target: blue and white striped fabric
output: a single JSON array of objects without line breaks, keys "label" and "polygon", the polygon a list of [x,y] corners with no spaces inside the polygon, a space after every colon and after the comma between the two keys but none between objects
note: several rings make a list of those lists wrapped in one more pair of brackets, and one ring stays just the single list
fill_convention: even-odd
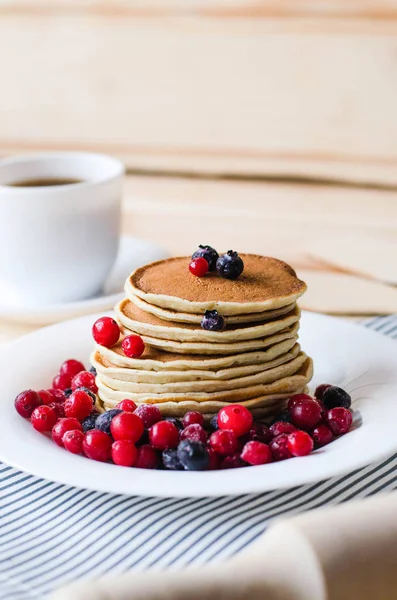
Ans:
[{"label": "blue and white striped fabric", "polygon": [[[141,570],[154,565],[171,568],[178,568],[189,563],[198,565],[213,560],[220,561],[238,552],[263,532],[270,520],[281,515],[297,513],[328,504],[334,504],[397,488],[397,454],[383,461],[345,476],[293,489],[247,496],[197,499],[164,499],[120,496],[78,489],[46,481],[0,464],[0,599],[5,600],[34,600],[45,598],[54,588],[78,578],[99,576],[106,573],[118,574],[131,569]],[[367,321],[365,325],[397,339],[397,316],[391,317],[378,317]]]}]

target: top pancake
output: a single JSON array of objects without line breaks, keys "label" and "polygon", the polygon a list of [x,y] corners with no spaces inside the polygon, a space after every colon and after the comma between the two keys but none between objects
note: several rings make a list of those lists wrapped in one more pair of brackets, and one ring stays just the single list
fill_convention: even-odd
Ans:
[{"label": "top pancake", "polygon": [[306,290],[306,284],[299,280],[291,267],[278,259],[256,255],[241,254],[244,264],[244,272],[235,280],[229,280],[221,277],[216,273],[210,273],[200,278],[191,274],[188,268],[190,257],[178,257],[155,262],[140,268],[133,272],[126,282],[126,292],[128,297],[134,294],[149,303],[163,308],[190,313],[202,314],[207,310],[217,310],[224,316],[253,313],[276,309],[295,302]]}]

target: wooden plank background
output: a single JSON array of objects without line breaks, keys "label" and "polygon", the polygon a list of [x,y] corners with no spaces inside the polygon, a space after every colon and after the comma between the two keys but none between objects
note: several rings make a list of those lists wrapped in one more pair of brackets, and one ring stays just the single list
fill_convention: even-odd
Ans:
[{"label": "wooden plank background", "polygon": [[[313,241],[333,237],[335,245],[341,237],[353,237],[358,233],[366,234],[370,237],[383,236],[397,237],[397,191],[368,190],[325,185],[195,179],[145,176],[147,177],[128,177],[125,186],[124,217],[124,232],[136,234],[158,243],[160,241],[174,254],[190,254],[192,246],[199,244],[213,244],[220,248],[242,248],[246,251],[278,256],[298,267],[315,266],[314,261],[308,257],[308,251]],[[360,250],[352,246],[352,252]]]},{"label": "wooden plank background", "polygon": [[116,14],[153,15],[187,14],[220,16],[223,18],[247,16],[322,16],[333,17],[388,18],[397,16],[397,9],[395,0],[331,0],[327,2],[320,2],[316,0],[188,0],[127,0],[0,0],[0,10],[15,13],[16,11],[25,12],[29,11],[35,14],[42,12],[61,12],[105,14],[112,15]]},{"label": "wooden plank background", "polygon": [[188,4],[183,0],[146,2],[134,0],[68,2],[4,1],[0,2],[0,153],[6,154],[37,149],[96,149],[121,156],[131,168],[145,170],[328,178],[365,183],[397,184],[397,121],[394,117],[397,103],[397,1],[339,0],[325,3],[288,0],[255,2],[197,0]]}]

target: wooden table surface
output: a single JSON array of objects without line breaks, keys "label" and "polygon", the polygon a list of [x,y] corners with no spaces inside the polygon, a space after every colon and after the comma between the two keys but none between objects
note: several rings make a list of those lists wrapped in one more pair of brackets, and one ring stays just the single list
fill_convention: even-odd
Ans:
[{"label": "wooden table surface", "polygon": [[[164,246],[173,254],[190,254],[199,243],[209,243],[219,248],[273,255],[287,260],[299,271],[306,273],[321,271],[329,276],[330,285],[324,284],[324,295],[331,301],[337,292],[333,284],[334,269],[321,265],[308,251],[313,242],[322,243],[325,237],[335,244],[348,240],[359,234],[370,240],[380,236],[389,237],[394,242],[397,238],[397,212],[396,191],[310,182],[260,180],[221,178],[131,174],[126,177],[123,210],[123,231],[152,241]],[[5,343],[35,329],[34,325],[11,324],[4,322],[0,324],[0,344]],[[362,300],[357,296],[357,315],[349,305],[349,318],[362,318],[365,314],[359,307]],[[352,240],[351,251],[353,256],[361,251]],[[353,287],[353,309],[355,304]]]}]

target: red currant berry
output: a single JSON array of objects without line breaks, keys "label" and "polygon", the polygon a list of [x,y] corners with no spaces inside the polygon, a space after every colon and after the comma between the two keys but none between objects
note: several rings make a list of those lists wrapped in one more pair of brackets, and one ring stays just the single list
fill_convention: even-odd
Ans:
[{"label": "red currant berry", "polygon": [[245,467],[247,466],[247,463],[243,461],[241,457],[239,452],[236,452],[232,454],[223,458],[220,462],[220,464],[219,468],[223,470],[224,469],[229,469]]},{"label": "red currant berry", "polygon": [[58,375],[54,377],[52,384],[53,388],[58,389],[63,391],[71,387],[71,378],[69,375],[65,374],[58,374]]},{"label": "red currant berry", "polygon": [[53,396],[51,392],[47,390],[38,390],[37,393],[39,395],[41,402],[41,404],[48,405],[54,402],[54,400]]},{"label": "red currant berry", "polygon": [[331,384],[322,384],[316,387],[315,394],[314,394],[316,399],[318,400],[322,400],[322,398],[326,390],[331,387]]},{"label": "red currant berry", "polygon": [[137,408],[137,406],[134,401],[127,399],[121,401],[114,407],[117,409],[123,410],[125,412],[134,412]]},{"label": "red currant berry", "polygon": [[161,420],[161,412],[156,406],[147,404],[141,404],[133,413],[137,415],[143,420],[145,428],[149,429],[156,423]]},{"label": "red currant berry", "polygon": [[58,418],[54,409],[46,405],[42,405],[35,408],[31,416],[31,422],[35,430],[40,432],[44,432],[51,431],[56,422]]},{"label": "red currant berry", "polygon": [[312,437],[316,446],[321,447],[326,445],[330,443],[334,438],[332,431],[324,424],[319,424],[312,432]]},{"label": "red currant berry", "polygon": [[204,258],[200,257],[198,258],[192,259],[189,265],[189,269],[191,273],[197,277],[202,277],[207,274],[209,270],[209,266],[207,261]]},{"label": "red currant berry", "polygon": [[218,455],[212,448],[208,448],[209,462],[207,470],[215,470],[219,469],[220,465],[220,459]]},{"label": "red currant berry", "polygon": [[172,423],[168,421],[159,421],[152,426],[149,432],[149,437],[151,445],[155,448],[159,450],[164,450],[174,448],[178,445],[179,437],[179,433],[177,427]]},{"label": "red currant berry", "polygon": [[158,454],[155,449],[148,445],[143,445],[138,448],[138,453],[137,458],[135,462],[134,467],[138,468],[151,469],[156,469],[159,463],[159,458]]},{"label": "red currant berry", "polygon": [[49,404],[48,404],[55,412],[57,416],[58,419],[63,418],[65,417],[64,404],[59,402],[53,402]]},{"label": "red currant berry", "polygon": [[68,375],[71,379],[77,374],[82,371],[86,371],[84,366],[81,362],[74,359],[69,359],[64,362],[61,366],[60,370],[60,374],[64,374]]},{"label": "red currant berry", "polygon": [[317,400],[316,398],[316,400],[320,407],[321,411],[321,419],[325,419],[326,417],[327,409],[324,404],[322,400]]},{"label": "red currant berry", "polygon": [[307,394],[303,393],[298,393],[300,394],[296,394],[289,399],[288,404],[288,410],[291,411],[297,403],[301,401],[302,400],[312,400],[312,397]]},{"label": "red currant berry", "polygon": [[296,428],[293,424],[285,422],[276,422],[271,425],[270,427],[270,431],[274,438],[282,434],[287,434],[291,433],[296,430]]},{"label": "red currant berry", "polygon": [[120,335],[120,329],[118,324],[113,318],[109,317],[102,317],[95,322],[92,328],[92,334],[95,342],[101,345],[109,348],[113,346],[118,342]]},{"label": "red currant berry", "polygon": [[112,442],[111,437],[104,432],[93,428],[86,433],[82,445],[83,452],[87,458],[101,462],[105,462],[109,460],[111,456],[111,450]]},{"label": "red currant berry", "polygon": [[82,371],[73,377],[71,383],[71,387],[73,391],[80,387],[84,387],[95,393],[99,392],[95,382],[95,376],[93,373],[86,371]]},{"label": "red currant berry", "polygon": [[334,435],[342,435],[348,433],[352,425],[353,418],[351,413],[348,409],[341,407],[336,407],[328,411],[327,416],[327,421]]},{"label": "red currant berry", "polygon": [[15,399],[14,404],[15,408],[19,415],[25,418],[30,418],[35,408],[41,404],[41,399],[37,392],[33,390],[27,390],[20,393]]},{"label": "red currant berry", "polygon": [[249,441],[257,441],[268,444],[272,440],[273,436],[268,426],[264,424],[260,423],[253,423],[253,425],[249,432]]},{"label": "red currant berry", "polygon": [[272,461],[272,454],[271,450],[268,445],[262,443],[257,441],[249,441],[244,447],[241,454],[241,458],[246,462],[252,465],[259,465],[268,463]]},{"label": "red currant berry", "polygon": [[72,430],[69,430],[65,432],[62,439],[63,445],[65,449],[74,454],[82,454],[82,445],[84,438],[84,434],[81,430],[76,429]]},{"label": "red currant berry", "polygon": [[288,435],[288,439],[287,444],[290,451],[293,456],[301,457],[309,454],[313,449],[314,445],[313,440],[307,432],[303,431],[296,431]]},{"label": "red currant berry", "polygon": [[75,430],[75,429],[79,430],[83,429],[80,423],[76,418],[60,418],[54,426],[52,430],[52,439],[58,446],[63,447],[63,437],[66,432],[70,430]]},{"label": "red currant berry", "polygon": [[196,424],[203,425],[204,419],[203,415],[200,413],[196,411],[190,411],[185,414],[183,418],[182,423],[184,428],[188,427],[189,425]]},{"label": "red currant berry", "polygon": [[56,402],[60,402],[62,403],[64,402],[66,398],[64,393],[63,391],[58,389],[53,388],[48,390],[47,390],[53,396],[53,400]]},{"label": "red currant berry", "polygon": [[296,402],[290,410],[291,420],[293,424],[302,429],[309,430],[316,426],[320,421],[322,414],[321,408],[316,400],[309,398],[305,398]]},{"label": "red currant berry", "polygon": [[144,432],[144,424],[142,419],[136,414],[129,412],[123,412],[113,417],[110,427],[111,433],[115,440],[129,440],[133,442],[137,442],[140,439]]},{"label": "red currant berry", "polygon": [[288,434],[281,434],[272,440],[269,445],[274,459],[276,461],[286,460],[287,459],[292,458],[292,454],[288,447]]},{"label": "red currant berry", "polygon": [[219,429],[211,434],[209,440],[209,444],[212,449],[219,454],[225,456],[233,454],[238,448],[238,441],[236,436],[234,432],[230,430],[223,429]]},{"label": "red currant berry", "polygon": [[121,466],[132,467],[136,461],[138,456],[138,450],[135,446],[133,442],[125,439],[113,442],[111,449],[111,455],[113,462],[117,465]]},{"label": "red currant berry", "polygon": [[142,338],[138,335],[130,335],[125,337],[122,343],[122,349],[125,355],[130,358],[139,358],[143,353],[145,349],[145,345]]},{"label": "red currant berry", "polygon": [[253,417],[250,411],[244,406],[237,404],[233,404],[223,408],[218,412],[218,425],[221,430],[232,430],[236,436],[239,437],[249,432],[253,423]]},{"label": "red currant berry", "polygon": [[78,419],[78,420],[82,420],[89,416],[93,408],[93,402],[91,396],[85,392],[81,390],[77,390],[72,393],[66,400],[64,404],[65,416],[68,417],[74,417]]},{"label": "red currant berry", "polygon": [[203,427],[196,423],[192,423],[194,424],[189,425],[181,432],[180,436],[180,440],[188,439],[206,444],[207,440],[207,434]]}]

